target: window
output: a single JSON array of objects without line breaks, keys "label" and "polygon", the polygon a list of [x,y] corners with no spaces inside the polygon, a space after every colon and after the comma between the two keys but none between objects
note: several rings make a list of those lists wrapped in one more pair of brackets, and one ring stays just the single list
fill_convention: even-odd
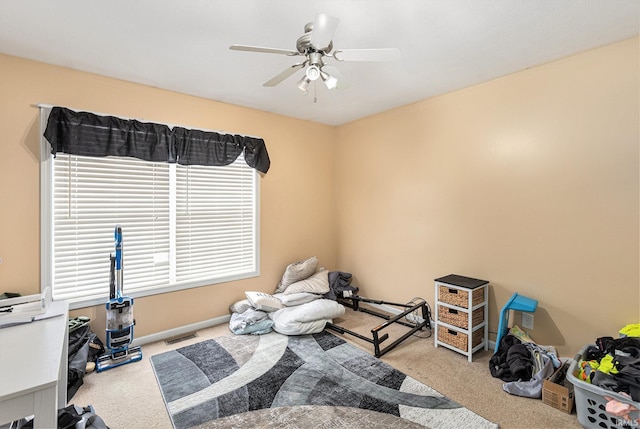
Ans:
[{"label": "window", "polygon": [[[259,220],[258,206],[259,184],[257,172],[247,165],[242,154],[229,166],[186,166],[161,162],[152,162],[126,157],[95,157],[58,153],[55,159],[49,154],[48,142],[43,137],[42,152],[42,288],[51,286],[53,299],[69,301],[74,308],[107,302],[109,291],[110,254],[114,253],[114,232],[116,224],[121,224],[123,232],[123,289],[125,295],[137,297],[255,276],[259,274]],[[42,129],[46,126],[46,114],[42,114]]]}]

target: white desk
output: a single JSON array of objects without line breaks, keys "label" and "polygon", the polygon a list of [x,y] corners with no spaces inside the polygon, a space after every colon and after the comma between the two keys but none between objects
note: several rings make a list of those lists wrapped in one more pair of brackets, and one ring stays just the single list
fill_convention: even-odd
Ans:
[{"label": "white desk", "polygon": [[66,406],[68,347],[68,302],[51,302],[44,317],[50,318],[16,326],[0,328],[0,425],[25,417],[34,415],[34,428],[43,429],[57,428],[57,410]]}]

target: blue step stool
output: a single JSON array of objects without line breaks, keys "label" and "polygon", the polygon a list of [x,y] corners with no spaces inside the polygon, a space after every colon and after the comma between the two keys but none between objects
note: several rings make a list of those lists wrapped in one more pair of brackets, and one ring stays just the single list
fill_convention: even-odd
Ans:
[{"label": "blue step stool", "polygon": [[536,311],[538,303],[538,301],[524,296],[517,293],[514,293],[501,310],[499,324],[495,346],[494,353],[497,352],[502,337],[507,333],[510,310],[520,311],[532,313]]}]

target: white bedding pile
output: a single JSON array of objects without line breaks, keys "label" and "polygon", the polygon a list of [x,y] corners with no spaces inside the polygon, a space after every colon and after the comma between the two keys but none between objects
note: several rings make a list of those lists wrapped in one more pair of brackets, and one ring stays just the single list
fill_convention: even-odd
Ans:
[{"label": "white bedding pile", "polygon": [[318,261],[315,256],[306,260],[294,262],[288,266],[273,295],[251,291],[245,292],[246,299],[235,303],[229,308],[232,313],[230,324],[230,329],[237,334],[263,334],[273,330],[286,335],[301,335],[321,332],[327,322],[331,322],[333,318],[343,315],[345,311],[345,307],[333,300],[323,298],[330,290],[327,270],[317,268]]},{"label": "white bedding pile", "polygon": [[284,308],[268,314],[270,318],[274,323],[274,330],[285,335],[301,335],[321,332],[324,328],[327,322],[331,322],[334,317],[338,317],[344,314],[345,310],[344,306],[334,301],[326,299],[320,299],[297,306]]}]

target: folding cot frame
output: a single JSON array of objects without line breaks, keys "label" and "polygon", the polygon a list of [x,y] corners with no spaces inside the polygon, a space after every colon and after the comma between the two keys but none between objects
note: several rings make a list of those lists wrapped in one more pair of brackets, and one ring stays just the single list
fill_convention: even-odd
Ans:
[{"label": "folding cot frame", "polygon": [[[425,329],[431,330],[431,316],[429,308],[424,300],[416,304],[402,304],[379,300],[374,300],[361,297],[357,295],[353,295],[349,297],[337,298],[340,303],[357,311],[364,312],[386,320],[387,321],[371,329],[372,338],[367,337],[355,332],[332,323],[327,323],[326,328],[342,334],[346,333],[373,344],[375,357],[380,357],[394,348],[416,332]],[[380,344],[389,338],[388,334],[379,335],[381,331],[394,323],[396,323],[410,328],[409,331],[384,348],[380,348]],[[378,312],[368,308],[359,306],[361,302],[382,305],[389,305],[404,308],[404,311],[394,316]],[[408,315],[419,310],[421,313],[421,321],[416,320],[414,322],[403,320]]]}]

